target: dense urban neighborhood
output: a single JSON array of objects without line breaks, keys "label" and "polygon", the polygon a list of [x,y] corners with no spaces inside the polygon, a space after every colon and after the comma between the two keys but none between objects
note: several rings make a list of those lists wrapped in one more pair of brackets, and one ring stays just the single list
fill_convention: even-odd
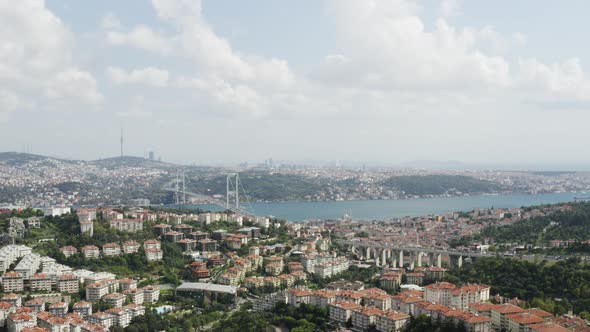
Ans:
[{"label": "dense urban neighborhood", "polygon": [[[248,324],[251,331],[287,328],[296,331],[431,331],[590,331],[589,277],[590,233],[587,225],[567,239],[543,238],[504,241],[492,231],[552,219],[546,234],[559,227],[568,227],[566,221],[590,210],[586,202],[510,209],[494,208],[419,217],[398,218],[386,221],[322,220],[292,223],[272,218],[240,215],[230,211],[220,212],[147,207],[115,207],[73,208],[65,206],[6,209],[0,211],[4,245],[0,250],[1,285],[0,322],[8,331],[180,331],[205,330],[234,331],[234,324]],[[545,269],[547,273],[559,268],[564,279],[571,270],[579,281],[560,280],[561,288],[553,284],[535,286],[535,282],[515,288],[518,278],[528,278],[534,269]],[[500,274],[503,269],[522,271],[512,280],[504,280]],[[496,270],[483,272],[494,265]]]}]

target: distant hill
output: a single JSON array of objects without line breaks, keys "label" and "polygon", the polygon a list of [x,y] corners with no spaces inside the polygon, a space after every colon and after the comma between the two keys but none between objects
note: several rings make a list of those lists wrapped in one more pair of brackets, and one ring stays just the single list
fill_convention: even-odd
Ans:
[{"label": "distant hill", "polygon": [[20,166],[31,162],[48,161],[57,161],[67,163],[86,163],[107,168],[115,168],[124,166],[131,167],[160,167],[165,168],[178,166],[178,165],[156,161],[152,161],[141,157],[129,156],[116,157],[101,159],[90,161],[76,160],[72,160],[58,157],[46,156],[34,154],[14,152],[0,152],[0,162],[4,163],[10,166]]},{"label": "distant hill", "polygon": [[161,167],[165,168],[170,167],[174,167],[179,166],[174,164],[161,162],[159,161],[154,161],[140,157],[130,156],[124,156],[120,157],[115,157],[96,160],[89,162],[89,163],[107,168],[115,168],[123,166],[132,167]]},{"label": "distant hill", "polygon": [[397,176],[391,177],[382,182],[383,185],[393,190],[402,191],[407,194],[420,196],[429,195],[440,195],[448,193],[452,191],[455,193],[487,193],[496,192],[502,190],[502,186],[496,183],[478,179],[473,177],[458,175],[427,175],[423,176]]},{"label": "distant hill", "polygon": [[50,159],[59,160],[59,159],[40,155],[24,153],[14,152],[0,152],[0,161],[8,165],[13,166],[19,166],[31,162],[46,160]]}]

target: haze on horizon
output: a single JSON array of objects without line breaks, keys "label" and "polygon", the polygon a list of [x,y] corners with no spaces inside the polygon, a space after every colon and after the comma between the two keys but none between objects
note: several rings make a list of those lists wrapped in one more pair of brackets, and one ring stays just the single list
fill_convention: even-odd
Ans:
[{"label": "haze on horizon", "polygon": [[33,153],[79,159],[94,159],[119,155],[120,129],[125,128],[125,154],[139,156],[150,149],[167,161],[204,164],[262,160],[343,160],[397,163],[415,160],[452,160],[481,165],[590,165],[590,155],[586,153],[590,135],[590,79],[585,70],[590,66],[590,49],[584,43],[590,24],[585,15],[590,9],[590,2],[577,0],[561,3],[545,0],[479,2],[452,0],[334,0],[316,1],[144,0],[83,2],[74,0],[0,0],[0,151],[21,151],[23,145],[32,145]]}]

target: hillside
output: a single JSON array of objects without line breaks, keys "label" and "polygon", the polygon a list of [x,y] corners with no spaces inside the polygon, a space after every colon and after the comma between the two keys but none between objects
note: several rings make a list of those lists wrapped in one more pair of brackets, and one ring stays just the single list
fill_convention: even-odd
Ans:
[{"label": "hillside", "polygon": [[527,220],[517,222],[511,225],[499,227],[497,226],[490,226],[484,229],[475,239],[491,238],[497,243],[524,243],[542,246],[548,245],[550,240],[575,240],[580,242],[585,241],[590,239],[590,202],[570,203],[571,209],[564,211],[558,211],[547,217],[538,217]]},{"label": "hillside", "polygon": [[382,182],[383,185],[391,189],[400,191],[406,194],[419,196],[430,195],[441,195],[449,193],[453,194],[466,193],[472,194],[475,193],[489,193],[499,191],[503,189],[499,184],[478,179],[473,177],[458,175],[427,175],[423,176],[394,176]]}]

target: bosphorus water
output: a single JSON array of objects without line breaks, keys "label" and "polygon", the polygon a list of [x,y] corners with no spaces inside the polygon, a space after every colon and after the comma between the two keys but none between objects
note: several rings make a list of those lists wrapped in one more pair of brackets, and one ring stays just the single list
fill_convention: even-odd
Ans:
[{"label": "bosphorus water", "polygon": [[[532,194],[483,195],[439,198],[404,199],[400,200],[364,200],[342,201],[310,202],[260,202],[243,205],[244,209],[250,207],[256,215],[265,216],[271,216],[292,221],[300,221],[312,219],[334,219],[339,218],[348,213],[356,220],[380,220],[408,216],[418,216],[430,214],[439,214],[456,211],[467,211],[479,208],[509,208],[545,204],[550,204],[573,201],[575,197],[583,196],[583,194],[569,193]],[[216,205],[197,204],[188,206],[213,211],[220,211],[224,209]]]}]

